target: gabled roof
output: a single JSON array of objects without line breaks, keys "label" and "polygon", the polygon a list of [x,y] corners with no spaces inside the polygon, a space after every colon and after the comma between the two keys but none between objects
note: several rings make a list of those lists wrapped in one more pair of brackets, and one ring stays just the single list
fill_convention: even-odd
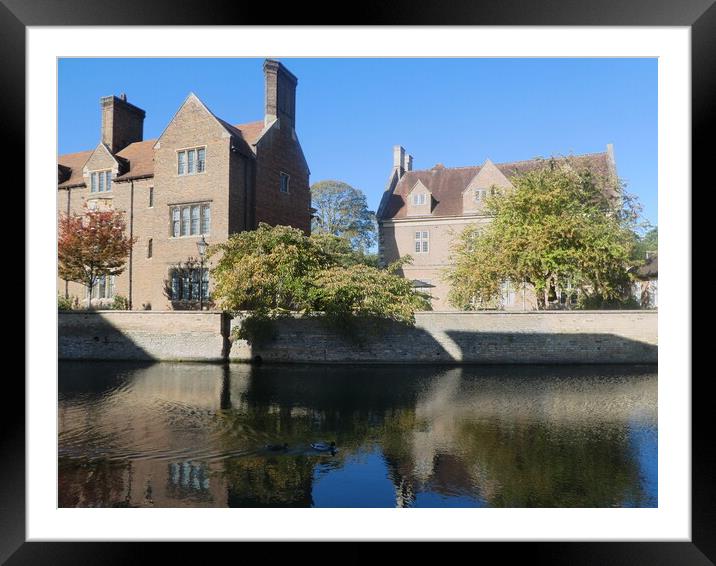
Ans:
[{"label": "gabled roof", "polygon": [[429,188],[419,179],[418,179],[408,191],[407,190],[406,196],[409,196],[416,188],[420,188],[421,187],[425,189],[430,193],[431,192]]},{"label": "gabled roof", "polygon": [[[58,157],[58,167],[63,175],[58,178],[64,178],[63,182],[58,182],[58,188],[66,188],[84,185],[83,168],[90,156],[94,153],[94,149],[84,151],[70,154],[65,154]],[[69,177],[67,175],[69,171]]]},{"label": "gabled roof", "polygon": [[[400,179],[391,194],[385,193],[381,205],[380,220],[405,218],[407,214],[407,195],[419,180],[429,189],[435,202],[431,217],[461,216],[463,212],[463,192],[481,170],[481,166],[447,168],[439,164],[431,169],[406,172]],[[565,157],[559,160],[570,159],[576,166],[587,168],[595,174],[609,176],[612,172],[611,165],[607,152]],[[498,169],[509,180],[516,176],[541,168],[546,164],[544,159],[529,160],[495,164]]]},{"label": "gabled roof", "polygon": [[[114,156],[124,162],[126,170],[114,180],[120,182],[140,178],[151,177],[154,173],[154,146],[158,138],[131,143]],[[95,150],[88,150],[82,152],[58,156],[58,167],[62,167],[58,179],[66,177],[69,170],[69,178],[58,183],[58,188],[65,188],[84,185],[83,170],[84,165]],[[253,155],[254,151],[253,146],[262,135],[264,128],[263,120],[244,124],[232,125],[220,120],[222,124],[242,145],[243,150]]]},{"label": "gabled roof", "polygon": [[115,180],[120,181],[145,177],[153,176],[154,172],[154,151],[153,147],[157,140],[153,139],[133,143],[121,150],[117,155],[123,159],[128,163],[128,167],[123,174],[118,176]]}]

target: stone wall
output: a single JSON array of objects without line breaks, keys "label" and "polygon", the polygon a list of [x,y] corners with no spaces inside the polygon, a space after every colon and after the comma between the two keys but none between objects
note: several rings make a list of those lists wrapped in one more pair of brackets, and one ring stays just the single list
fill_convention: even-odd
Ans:
[{"label": "stone wall", "polygon": [[243,340],[230,341],[228,332],[241,322],[239,318],[231,320],[217,312],[175,311],[93,311],[59,313],[58,343],[60,359],[136,359],[140,360],[251,361],[259,358],[264,362],[370,363],[652,363],[657,363],[657,311],[594,311],[417,313],[415,328],[388,325],[381,329],[379,335],[365,339],[361,345],[341,338],[317,320],[302,318],[284,320],[277,324],[277,338],[268,344],[252,345]]},{"label": "stone wall", "polygon": [[[278,326],[278,338],[272,343],[251,346],[244,341],[235,341],[230,352],[231,361],[244,361],[260,357],[263,362],[400,363],[657,363],[657,313],[652,311],[549,311],[516,313],[501,312],[417,313],[415,328],[393,325],[386,327],[378,338],[368,339],[360,346],[339,338],[316,320],[298,319],[282,321]],[[239,323],[235,318],[232,327]]]},{"label": "stone wall", "polygon": [[60,312],[58,318],[58,359],[160,360],[191,361],[224,361],[228,354],[229,343],[227,338],[228,320],[219,312],[172,311],[104,311],[84,312]]}]

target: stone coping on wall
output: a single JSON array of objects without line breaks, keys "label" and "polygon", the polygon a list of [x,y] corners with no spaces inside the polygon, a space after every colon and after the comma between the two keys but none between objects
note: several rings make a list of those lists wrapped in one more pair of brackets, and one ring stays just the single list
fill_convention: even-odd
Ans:
[{"label": "stone coping on wall", "polygon": [[61,359],[115,359],[225,361],[254,361],[296,363],[657,363],[658,312],[654,310],[532,311],[424,311],[416,313],[415,327],[390,323],[380,336],[369,335],[363,344],[353,343],[325,327],[318,318],[298,314],[277,321],[277,339],[263,345],[252,345],[243,340],[231,339],[231,330],[240,324],[245,312],[232,317],[220,311],[138,311],[93,310],[89,311],[59,311],[58,347]]}]

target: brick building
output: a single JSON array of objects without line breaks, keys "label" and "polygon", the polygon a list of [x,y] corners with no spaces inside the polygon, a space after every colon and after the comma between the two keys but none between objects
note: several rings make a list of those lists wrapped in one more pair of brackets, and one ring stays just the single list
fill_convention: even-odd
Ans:
[{"label": "brick building", "polygon": [[[448,302],[449,285],[444,279],[444,270],[449,266],[452,242],[468,224],[487,224],[492,219],[483,212],[484,198],[494,189],[507,189],[513,187],[509,179],[544,165],[538,159],[496,164],[488,159],[480,166],[446,168],[440,163],[427,170],[412,170],[412,157],[400,146],[395,146],[392,170],[377,213],[379,229],[379,253],[383,262],[388,263],[406,255],[412,255],[413,263],[403,267],[402,272],[405,277],[413,280],[414,286],[431,294],[433,310],[455,310]],[[574,156],[570,158],[576,166],[589,168],[592,172],[607,179],[607,191],[615,191],[617,177],[612,144],[608,144],[605,152]],[[508,310],[536,310],[536,296],[528,285],[505,282],[499,307]],[[566,300],[573,295],[564,289],[564,293],[556,298],[557,302]]]},{"label": "brick building", "polygon": [[[116,295],[127,297],[133,309],[176,309],[197,308],[199,293],[204,300],[211,287],[207,271],[176,269],[189,259],[198,257],[196,242],[203,236],[209,244],[221,242],[234,233],[253,229],[261,222],[293,226],[310,233],[309,169],[296,134],[295,103],[297,78],[278,61],[266,60],[263,66],[265,78],[265,114],[262,121],[233,125],[214,115],[196,95],[190,93],[157,139],[143,140],[144,110],[128,102],[125,95],[104,97],[100,100],[101,118],[100,142],[94,149],[58,156],[58,213],[81,213],[84,208],[110,207],[125,212],[129,234],[137,239],[123,274],[107,281],[100,281],[93,291],[93,302],[99,306],[106,305]],[[87,293],[80,284],[58,280],[58,293],[83,299]]]}]

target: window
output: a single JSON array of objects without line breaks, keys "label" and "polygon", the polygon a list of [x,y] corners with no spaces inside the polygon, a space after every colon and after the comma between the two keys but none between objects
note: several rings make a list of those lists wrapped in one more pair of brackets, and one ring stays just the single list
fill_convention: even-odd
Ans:
[{"label": "window", "polygon": [[210,299],[209,288],[209,272],[207,268],[195,267],[197,268],[186,268],[179,270],[173,270],[171,273],[171,299],[174,301],[197,301]]},{"label": "window", "polygon": [[283,193],[289,193],[289,180],[290,178],[288,174],[281,172],[280,175],[280,191]]},{"label": "window", "polygon": [[199,148],[197,151],[197,171],[202,173],[205,169],[205,148]]},{"label": "window", "polygon": [[414,194],[413,197],[413,204],[416,205],[424,205],[426,201],[426,195],[425,193],[421,193],[419,194]]},{"label": "window", "polygon": [[480,202],[485,199],[485,198],[487,194],[487,190],[483,188],[477,188],[479,189],[475,189],[474,196],[475,203],[476,202]]},{"label": "window", "polygon": [[206,148],[204,147],[181,150],[177,154],[177,169],[178,175],[189,175],[204,172],[205,170],[206,154]]},{"label": "window", "polygon": [[90,191],[94,193],[95,192],[106,192],[111,191],[111,171],[100,171],[98,172],[92,172],[90,175]]},{"label": "window", "polygon": [[192,205],[191,208],[191,234],[199,234],[199,229],[200,205]]},{"label": "window", "polygon": [[511,281],[507,280],[502,282],[500,291],[501,307],[514,306],[516,301],[516,289],[514,285],[512,285]]},{"label": "window", "polygon": [[188,236],[206,234],[210,234],[210,227],[211,217],[210,204],[204,203],[198,203],[179,206],[174,206],[170,207],[171,228],[170,232],[172,237]]},{"label": "window", "polygon": [[148,207],[151,208],[154,206],[154,187],[149,187],[148,200]]},{"label": "window", "polygon": [[92,287],[91,299],[109,299],[114,297],[115,279],[115,275],[109,276],[100,276]]},{"label": "window", "polygon": [[182,207],[181,212],[181,235],[183,236],[190,235],[190,207]]},{"label": "window", "polygon": [[176,208],[172,208],[171,215],[172,213],[172,237],[180,237],[180,211],[179,207],[174,207]]},{"label": "window", "polygon": [[147,258],[152,258],[153,252],[153,239],[150,238],[148,241],[147,248]]},{"label": "window", "polygon": [[429,249],[429,231],[415,231],[415,253],[428,253]]},{"label": "window", "polygon": [[196,150],[188,150],[187,153],[187,159],[188,163],[187,168],[187,174],[193,174],[196,172],[195,167],[195,162]]},{"label": "window", "polygon": [[201,206],[201,234],[209,234],[209,229],[211,216],[210,211],[210,207],[207,203]]}]

